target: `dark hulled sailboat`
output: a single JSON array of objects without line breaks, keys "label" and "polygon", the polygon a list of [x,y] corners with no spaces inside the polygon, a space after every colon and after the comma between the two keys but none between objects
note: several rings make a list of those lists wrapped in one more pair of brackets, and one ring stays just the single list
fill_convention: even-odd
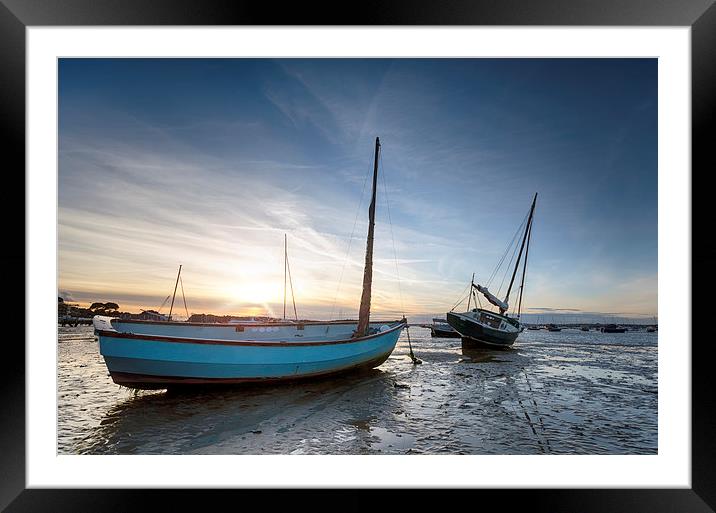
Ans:
[{"label": "dark hulled sailboat", "polygon": [[[525,226],[519,252],[506,294],[502,301],[490,292],[487,287],[474,283],[474,274],[470,286],[469,298],[474,297],[476,307],[478,303],[476,292],[481,293],[490,303],[498,308],[498,312],[487,310],[481,307],[470,309],[470,299],[468,299],[468,311],[460,313],[452,311],[447,313],[447,322],[462,336],[464,341],[495,347],[510,347],[525,328],[519,320],[530,240],[532,224],[537,196],[535,193]],[[521,284],[519,290],[518,308],[516,317],[511,317],[507,314],[509,307],[509,298],[521,262],[522,266]],[[524,260],[521,259],[524,252]]]}]

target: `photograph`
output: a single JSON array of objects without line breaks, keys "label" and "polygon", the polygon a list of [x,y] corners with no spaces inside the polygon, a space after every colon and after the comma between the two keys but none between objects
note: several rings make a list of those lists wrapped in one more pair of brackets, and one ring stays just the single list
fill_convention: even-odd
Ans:
[{"label": "photograph", "polygon": [[659,455],[659,353],[659,58],[644,57],[235,57],[61,57],[57,58],[57,455],[416,455]]}]

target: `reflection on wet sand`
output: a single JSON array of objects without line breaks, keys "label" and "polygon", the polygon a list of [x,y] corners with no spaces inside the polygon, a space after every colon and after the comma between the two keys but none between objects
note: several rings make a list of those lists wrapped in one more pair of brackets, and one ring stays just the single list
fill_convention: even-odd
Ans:
[{"label": "reflection on wet sand", "polygon": [[[176,450],[196,453],[215,452],[210,447],[220,441],[224,447],[230,447],[237,439],[245,442],[248,435],[263,435],[265,440],[271,441],[270,433],[284,433],[296,429],[301,423],[298,419],[324,415],[330,418],[330,407],[341,407],[340,402],[363,405],[367,402],[377,407],[375,411],[371,409],[354,408],[353,419],[346,423],[362,430],[369,430],[370,423],[395,407],[397,383],[393,375],[378,369],[371,369],[327,379],[303,380],[292,383],[270,385],[250,384],[241,385],[175,389],[165,392],[140,392],[111,408],[78,448],[80,453],[134,453],[141,444],[144,454],[165,453],[169,447],[166,440],[151,441],[159,432],[171,430],[177,439],[174,443]],[[255,454],[269,451],[254,441],[244,444]],[[334,429],[337,422],[327,417],[324,431]]]},{"label": "reflection on wet sand", "polygon": [[58,349],[58,453],[63,454],[657,454],[657,333],[624,333],[616,340],[597,332],[526,331],[511,350],[479,348],[455,339],[432,338],[429,330],[411,329],[412,348],[424,365],[412,365],[406,337],[402,337],[390,358],[377,369],[343,376],[279,385],[254,385],[136,393],[116,386],[109,377],[90,330],[79,327],[62,329]]},{"label": "reflection on wet sand", "polygon": [[462,355],[466,358],[460,361],[467,361],[475,363],[493,361],[499,353],[505,350],[492,350],[477,346],[469,342],[463,340],[461,346]]}]

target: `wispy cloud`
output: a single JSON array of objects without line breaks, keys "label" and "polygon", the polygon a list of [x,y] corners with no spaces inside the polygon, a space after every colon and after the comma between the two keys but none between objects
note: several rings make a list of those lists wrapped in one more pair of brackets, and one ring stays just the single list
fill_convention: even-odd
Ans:
[{"label": "wispy cloud", "polygon": [[[640,146],[632,140],[651,108],[641,97],[624,124],[623,116],[603,112],[631,101],[621,89],[611,94],[617,100],[603,101],[598,90],[581,99],[582,89],[563,89],[564,79],[551,81],[536,64],[523,76],[493,62],[479,65],[473,60],[405,61],[299,59],[238,64],[221,63],[230,79],[208,85],[200,73],[180,71],[193,86],[183,88],[158,76],[148,82],[138,73],[135,87],[118,91],[110,81],[89,88],[83,81],[61,98],[59,173],[59,231],[60,287],[80,300],[120,298],[131,305],[155,307],[167,296],[179,263],[184,265],[186,291],[196,308],[220,313],[262,308],[272,312],[283,307],[283,236],[286,232],[296,297],[304,311],[317,316],[355,312],[360,295],[367,226],[367,206],[375,135],[383,141],[377,210],[374,269],[374,305],[376,313],[442,312],[454,304],[474,271],[481,279],[490,275],[526,211],[534,191],[539,191],[525,302],[560,311],[656,311],[655,200],[639,188],[655,179],[639,166],[618,194],[604,195],[609,183],[596,163],[604,151],[639,162]],[[583,124],[586,115],[599,120],[600,133]],[[615,137],[600,134],[613,124]]]}]

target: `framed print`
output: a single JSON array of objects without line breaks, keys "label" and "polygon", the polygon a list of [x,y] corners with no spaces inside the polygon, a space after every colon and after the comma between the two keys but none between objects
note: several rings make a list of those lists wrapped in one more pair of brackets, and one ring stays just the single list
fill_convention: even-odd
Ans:
[{"label": "framed print", "polygon": [[[141,509],[148,495],[173,496],[175,507],[189,507],[188,487],[200,494],[274,494],[278,488],[317,498],[348,496],[357,505],[381,488],[450,490],[544,511],[712,511],[716,502],[710,362],[707,315],[694,290],[709,290],[713,253],[709,213],[695,211],[692,195],[709,191],[695,179],[713,167],[707,128],[713,125],[716,9],[709,1],[601,4],[543,1],[527,11],[516,4],[456,3],[440,7],[401,3],[357,9],[353,17],[312,18],[314,9],[277,11],[231,3],[100,6],[79,1],[22,3],[4,0],[0,8],[4,73],[2,101],[6,156],[14,156],[18,186],[6,185],[6,231],[25,242],[3,256],[7,269],[25,268],[25,345],[6,343],[0,506],[8,511],[32,511],[49,502],[58,510]],[[18,222],[14,190],[26,190],[24,236]],[[17,310],[16,299],[7,298],[8,326]],[[418,505],[421,493],[403,499]]]}]

